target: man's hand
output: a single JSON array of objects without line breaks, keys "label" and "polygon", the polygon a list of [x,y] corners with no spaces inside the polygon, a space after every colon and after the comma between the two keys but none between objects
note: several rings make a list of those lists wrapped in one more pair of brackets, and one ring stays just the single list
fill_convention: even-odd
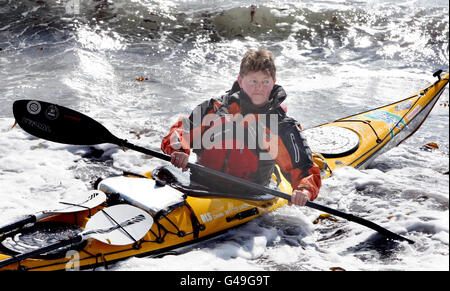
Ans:
[{"label": "man's hand", "polygon": [[175,167],[180,168],[181,168],[183,172],[188,170],[187,169],[186,166],[187,166],[189,158],[189,155],[183,152],[173,152],[171,156],[171,162]]},{"label": "man's hand", "polygon": [[294,190],[292,194],[291,199],[289,202],[289,205],[293,205],[292,204],[300,206],[305,206],[306,202],[309,201],[310,201],[310,195],[308,191],[304,190]]}]

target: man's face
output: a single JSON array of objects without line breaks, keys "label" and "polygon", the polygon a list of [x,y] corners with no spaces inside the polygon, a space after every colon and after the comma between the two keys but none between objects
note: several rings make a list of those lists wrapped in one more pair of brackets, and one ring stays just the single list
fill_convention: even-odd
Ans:
[{"label": "man's face", "polygon": [[248,72],[244,77],[238,76],[238,82],[240,86],[249,97],[252,102],[255,106],[262,106],[268,102],[271,92],[276,80],[273,80],[271,76],[262,71]]}]

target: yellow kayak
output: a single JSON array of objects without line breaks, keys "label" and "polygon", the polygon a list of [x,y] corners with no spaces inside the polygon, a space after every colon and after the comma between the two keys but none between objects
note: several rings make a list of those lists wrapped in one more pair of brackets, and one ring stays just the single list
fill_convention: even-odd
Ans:
[{"label": "yellow kayak", "polygon": [[328,177],[335,169],[345,166],[349,166],[357,168],[363,168],[379,155],[398,145],[415,133],[430,113],[447,85],[449,77],[448,72],[444,77],[408,98],[396,102],[385,106],[353,115],[304,131],[312,151],[322,155],[322,159],[315,160],[321,164],[325,171],[323,177]]},{"label": "yellow kayak", "polygon": [[[125,175],[105,179],[98,184],[98,189],[106,194],[101,204],[81,210],[65,213],[55,212],[34,222],[14,230],[0,233],[0,262],[33,247],[32,242],[43,234],[60,239],[64,236],[70,237],[82,231],[91,217],[103,209],[113,205],[127,203],[143,209],[153,217],[153,224],[146,235],[133,244],[118,246],[92,239],[76,245],[32,258],[28,258],[0,268],[0,270],[40,270],[44,271],[57,270],[94,268],[98,266],[107,266],[116,261],[137,256],[151,256],[161,254],[180,247],[207,239],[287,204],[287,200],[270,196],[249,200],[200,195],[187,195],[181,191],[152,178],[152,171],[143,175]],[[304,131],[314,155],[315,161],[321,168],[323,178],[329,177],[338,167],[349,166],[360,168],[369,164],[375,157],[396,146],[413,134],[420,126],[431,111],[448,82],[449,74],[447,73],[437,81],[410,97],[388,105],[347,117]],[[273,175],[273,181],[282,192],[290,194],[292,189],[288,182],[277,169],[278,173]]]}]

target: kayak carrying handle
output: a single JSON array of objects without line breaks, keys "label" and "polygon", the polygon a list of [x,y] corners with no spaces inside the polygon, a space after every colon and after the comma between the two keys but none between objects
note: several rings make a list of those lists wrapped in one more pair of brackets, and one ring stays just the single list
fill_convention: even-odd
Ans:
[{"label": "kayak carrying handle", "polygon": [[437,77],[439,82],[440,80],[441,82],[441,73],[444,71],[441,69],[433,73],[433,77]]}]

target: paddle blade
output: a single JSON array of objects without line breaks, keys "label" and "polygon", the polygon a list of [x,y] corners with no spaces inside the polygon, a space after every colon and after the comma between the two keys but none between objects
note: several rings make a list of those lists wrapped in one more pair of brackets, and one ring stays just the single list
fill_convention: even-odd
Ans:
[{"label": "paddle blade", "polygon": [[94,215],[86,224],[84,236],[90,237],[110,245],[126,245],[134,243],[142,238],[149,230],[153,224],[153,218],[146,212],[136,207],[126,204],[119,204],[102,210]]},{"label": "paddle blade", "polygon": [[56,214],[69,213],[78,212],[94,208],[104,202],[107,198],[105,193],[97,190],[93,190],[88,193],[88,196],[83,199],[83,201],[77,203],[63,202],[58,202],[61,204],[67,206],[60,209],[49,210],[43,211],[43,214]]},{"label": "paddle blade", "polygon": [[85,115],[65,107],[37,100],[19,100],[14,102],[13,107],[13,113],[16,120],[22,129],[34,136],[47,140],[64,144],[83,145],[92,145],[104,143],[112,143],[117,144],[121,141],[112,135],[104,126],[91,118]]}]

